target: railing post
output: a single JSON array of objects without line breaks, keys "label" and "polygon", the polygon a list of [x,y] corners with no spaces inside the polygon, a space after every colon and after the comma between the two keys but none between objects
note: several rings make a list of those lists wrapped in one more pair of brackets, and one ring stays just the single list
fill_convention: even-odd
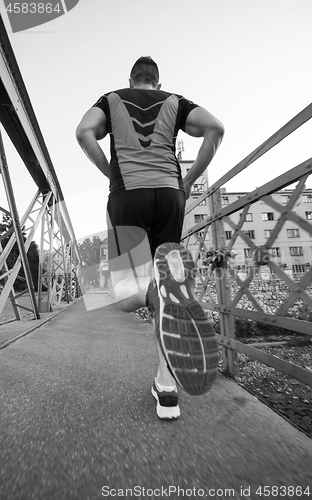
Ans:
[{"label": "railing post", "polygon": [[[223,338],[235,338],[235,328],[234,317],[222,309],[231,303],[231,291],[226,263],[224,261],[224,265],[215,268],[216,288],[218,299],[218,304],[220,308],[219,316],[220,328],[220,333]],[[225,375],[226,374],[235,380],[237,368],[236,363],[237,354],[234,350],[222,343],[222,355]],[[212,235],[215,250],[219,250],[225,247],[224,225],[222,219],[212,222]],[[221,211],[222,206],[220,189],[219,189],[209,197],[210,202],[210,213],[213,214]]]},{"label": "railing post", "polygon": [[[21,320],[21,316],[17,304],[16,306],[15,295],[14,287],[13,286],[9,294],[9,295],[13,309],[15,316],[16,320]],[[5,274],[9,272],[9,269],[7,263],[5,262],[2,270],[0,267],[0,276],[3,271],[5,272]],[[3,249],[1,242],[1,237],[0,239],[0,254],[2,253]],[[4,279],[4,281],[5,283],[8,279],[7,275]]]},{"label": "railing post", "polygon": [[36,295],[30,268],[24,242],[24,240],[20,223],[16,204],[12,185],[7,163],[4,146],[0,130],[0,171],[2,174],[6,193],[13,225],[21,259],[23,266],[33,312],[36,319],[40,319]]},{"label": "railing post", "polygon": [[45,231],[45,226],[48,208],[46,208],[43,214],[41,221],[41,232],[39,249],[39,261],[38,284],[38,303],[40,312],[49,312],[46,300],[45,299],[46,293],[44,293],[43,287],[47,289],[47,285],[44,281],[44,253]]}]

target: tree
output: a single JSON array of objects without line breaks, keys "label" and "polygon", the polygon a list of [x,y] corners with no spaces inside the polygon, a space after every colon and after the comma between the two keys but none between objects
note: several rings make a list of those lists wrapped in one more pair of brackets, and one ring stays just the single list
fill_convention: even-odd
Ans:
[{"label": "tree", "polygon": [[99,283],[99,271],[100,255],[100,251],[101,239],[97,236],[93,236],[92,243],[90,238],[86,238],[83,243],[79,244],[79,250],[82,261],[83,267],[83,275],[86,283],[92,281],[97,286]]},{"label": "tree", "polygon": [[[28,250],[27,255],[29,263],[31,273],[35,289],[37,292],[38,279],[39,257],[38,247],[35,241],[32,241]],[[12,218],[8,215],[3,215],[2,222],[0,222],[0,236],[5,236],[1,242],[4,249],[9,241],[11,234],[6,235],[10,230],[13,226]],[[20,279],[16,279],[14,286],[16,291],[21,291],[27,289],[27,284],[25,280],[25,275],[24,270],[22,265],[18,275]],[[9,269],[13,268],[16,261],[19,255],[19,251],[17,243],[15,243],[6,261]],[[24,242],[26,239],[25,231],[23,227],[22,231]],[[2,280],[2,285],[4,285],[4,280]]]}]

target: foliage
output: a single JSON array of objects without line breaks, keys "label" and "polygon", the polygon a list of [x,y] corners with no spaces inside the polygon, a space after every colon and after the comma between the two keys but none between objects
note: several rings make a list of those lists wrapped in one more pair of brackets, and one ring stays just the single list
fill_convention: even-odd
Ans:
[{"label": "foliage", "polygon": [[[37,244],[32,240],[27,254],[31,273],[35,289],[37,291],[38,281],[39,255]],[[6,236],[4,235],[9,232],[13,225],[11,217],[8,215],[3,215],[2,221],[0,224],[0,236],[4,236],[4,238],[1,243],[3,248],[5,248],[9,241],[10,235]],[[23,266],[21,266],[18,277],[15,282],[14,287],[15,291],[21,291],[27,288]],[[17,243],[15,243],[7,259],[7,263],[9,270],[13,267],[19,255],[19,251]],[[24,242],[26,239],[25,231],[23,227],[22,231]],[[1,280],[1,284],[4,285],[4,280]]]}]

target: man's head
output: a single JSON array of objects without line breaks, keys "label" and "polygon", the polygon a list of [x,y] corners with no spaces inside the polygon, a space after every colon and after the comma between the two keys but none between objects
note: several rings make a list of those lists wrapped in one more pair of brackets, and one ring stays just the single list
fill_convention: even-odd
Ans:
[{"label": "man's head", "polygon": [[142,56],[136,61],[131,70],[129,82],[131,88],[147,87],[150,86],[155,89],[160,89],[161,85],[159,83],[159,72],[157,64],[153,60],[150,56]]}]

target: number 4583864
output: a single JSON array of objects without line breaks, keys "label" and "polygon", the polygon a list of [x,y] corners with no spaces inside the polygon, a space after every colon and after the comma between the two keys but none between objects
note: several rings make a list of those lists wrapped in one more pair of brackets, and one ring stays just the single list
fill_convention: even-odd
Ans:
[{"label": "number 4583864", "polygon": [[297,498],[302,496],[306,497],[310,497],[311,494],[309,486],[304,488],[300,486],[261,486],[257,488],[255,495],[266,497],[293,497]]},{"label": "number 4583864", "polygon": [[22,3],[11,3],[6,7],[6,11],[11,14],[17,14],[21,13],[28,14],[26,13],[35,14],[50,13],[55,12],[59,13],[64,12],[59,2],[55,7],[50,3],[45,4],[41,2],[36,3],[34,2],[28,3],[24,2]]}]

